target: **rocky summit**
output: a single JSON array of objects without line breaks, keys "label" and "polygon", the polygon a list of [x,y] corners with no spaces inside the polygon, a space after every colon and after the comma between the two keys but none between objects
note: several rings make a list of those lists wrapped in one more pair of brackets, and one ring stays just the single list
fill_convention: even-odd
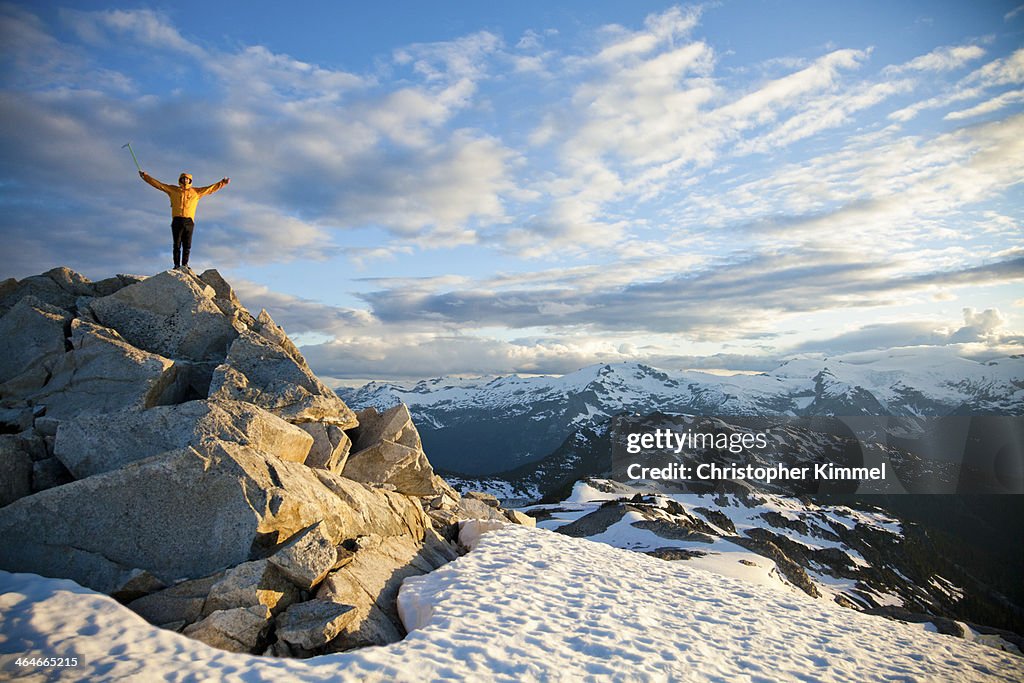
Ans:
[{"label": "rocky summit", "polygon": [[313,373],[295,345],[265,311],[250,315],[218,272],[167,271],[151,277],[119,275],[95,283],[64,267],[37,276],[0,282],[0,538],[0,569],[69,579],[114,596],[147,620],[226,650],[299,657],[397,641],[406,635],[395,605],[400,583],[408,576],[427,573],[458,556],[457,522],[473,517],[531,524],[531,518],[503,510],[487,497],[463,497],[434,473],[405,404],[381,412],[371,407],[356,414]]}]

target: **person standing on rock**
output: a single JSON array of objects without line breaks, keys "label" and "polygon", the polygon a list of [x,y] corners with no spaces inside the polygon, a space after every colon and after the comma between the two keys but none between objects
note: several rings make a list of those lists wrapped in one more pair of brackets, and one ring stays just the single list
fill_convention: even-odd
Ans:
[{"label": "person standing on rock", "polygon": [[226,177],[214,184],[197,188],[192,187],[192,175],[183,171],[179,176],[177,187],[159,181],[140,169],[139,175],[148,184],[164,192],[169,196],[172,215],[172,250],[175,269],[191,271],[188,264],[194,227],[195,212],[200,198],[218,191],[230,183],[230,179]]}]

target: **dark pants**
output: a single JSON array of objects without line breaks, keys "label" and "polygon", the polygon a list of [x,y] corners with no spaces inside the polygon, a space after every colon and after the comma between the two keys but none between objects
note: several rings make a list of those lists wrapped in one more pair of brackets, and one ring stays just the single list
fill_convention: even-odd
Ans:
[{"label": "dark pants", "polygon": [[174,266],[177,267],[183,265],[187,267],[190,253],[194,226],[194,219],[185,217],[173,217],[171,225],[173,245],[173,256]]}]

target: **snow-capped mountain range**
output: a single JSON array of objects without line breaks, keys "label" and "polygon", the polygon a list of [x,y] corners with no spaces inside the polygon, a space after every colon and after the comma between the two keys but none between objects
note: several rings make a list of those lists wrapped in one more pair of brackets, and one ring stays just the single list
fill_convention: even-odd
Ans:
[{"label": "snow-capped mountain range", "polygon": [[[637,362],[590,366],[563,376],[457,378],[443,377],[410,384],[373,382],[358,389],[338,390],[343,399],[352,406],[386,408],[401,402],[408,404],[433,462],[444,470],[475,475],[505,471],[550,454],[576,429],[597,424],[623,412],[646,414],[654,412],[723,416],[862,416],[1020,415],[1024,406],[1024,356],[1011,356],[980,363],[956,355],[950,349],[908,349],[852,354],[821,359],[801,358],[785,362],[767,374],[722,376],[696,371],[667,372]],[[464,444],[475,444],[470,453]]]}]

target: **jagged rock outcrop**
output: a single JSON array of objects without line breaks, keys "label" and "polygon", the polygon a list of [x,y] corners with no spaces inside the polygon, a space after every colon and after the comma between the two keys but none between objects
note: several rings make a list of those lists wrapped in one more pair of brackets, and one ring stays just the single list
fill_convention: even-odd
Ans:
[{"label": "jagged rock outcrop", "polygon": [[406,578],[430,572],[456,557],[456,550],[431,530],[422,543],[410,543],[408,538],[395,536],[387,537],[372,535],[359,538],[350,546],[354,553],[351,561],[327,577],[316,594],[317,599],[352,605],[355,609],[352,616],[342,629],[336,641],[327,648],[341,650],[354,647],[394,642],[404,636],[404,628],[398,614],[396,601],[401,584]]},{"label": "jagged rock outcrop", "polygon": [[0,320],[0,339],[5,340],[5,351],[0,357],[0,383],[8,382],[29,368],[52,368],[54,362],[62,356],[65,350],[66,326],[72,317],[64,310],[48,304],[30,294],[22,299],[5,315]]},{"label": "jagged rock outcrop", "polygon": [[352,442],[349,436],[337,425],[314,422],[309,422],[296,425],[306,431],[313,439],[313,443],[305,461],[308,466],[327,470],[340,475],[345,467],[351,450]]},{"label": "jagged rock outcrop", "polygon": [[418,502],[390,491],[369,488],[325,471],[317,471],[232,442],[216,441],[203,450],[192,447],[177,449],[23,498],[0,510],[0,531],[6,540],[0,551],[0,565],[11,570],[42,572],[69,578],[107,593],[115,591],[135,568],[146,569],[168,583],[181,578],[196,578],[248,560],[256,549],[284,542],[308,526],[322,522],[338,542],[364,534],[407,535],[419,541],[428,522]]},{"label": "jagged rock outcrop", "polygon": [[[0,282],[0,333],[11,347],[0,365],[0,568],[66,578],[113,595],[153,623],[232,651],[302,656],[391,642],[405,636],[394,602],[402,579],[434,570],[457,556],[455,523],[474,514],[432,469],[406,408],[357,415],[313,374],[296,346],[265,311],[252,317],[216,270],[196,276],[173,270],[148,278],[120,276],[94,283],[68,269],[55,269],[38,277]],[[489,516],[528,522],[484,503]]]},{"label": "jagged rock outcrop", "polygon": [[116,469],[130,463],[171,450],[191,446],[201,447],[214,441],[223,440],[256,447],[283,460],[303,463],[314,441],[305,431],[254,405],[236,401],[195,400],[176,405],[155,407],[149,410],[126,410],[103,414],[86,414],[60,423],[55,439],[54,454],[77,479]]},{"label": "jagged rock outcrop", "polygon": [[322,647],[336,638],[342,630],[355,616],[354,606],[318,599],[298,604],[287,610],[277,621],[277,638],[288,645],[290,649],[310,652]]},{"label": "jagged rock outcrop", "polygon": [[265,559],[242,563],[227,571],[224,576],[210,587],[201,613],[205,616],[215,612],[241,608],[264,606],[274,615],[278,614],[300,599],[300,589],[290,581]]},{"label": "jagged rock outcrop", "polygon": [[139,282],[144,278],[138,276],[121,274],[93,283],[83,276],[65,267],[58,267],[40,275],[28,277],[20,281],[10,278],[0,283],[0,315],[4,315],[25,297],[32,296],[48,304],[64,310],[76,310],[78,302],[83,299],[106,296],[112,294],[126,286]]},{"label": "jagged rock outcrop", "polygon": [[406,406],[401,403],[382,414],[372,407],[358,413],[360,427],[354,431],[355,445],[347,460],[344,471],[345,476],[368,483],[387,484],[402,493],[419,496],[437,496],[453,491],[441,478],[436,476],[423,451],[420,438]]},{"label": "jagged rock outcrop", "polygon": [[128,408],[144,409],[176,402],[183,394],[178,367],[174,361],[128,344],[116,331],[77,318],[71,321],[71,351],[62,355],[51,368],[40,371],[35,367],[31,367],[0,387],[0,397],[6,401],[19,398],[31,405],[45,406],[47,417],[63,419],[87,412],[110,412]]},{"label": "jagged rock outcrop", "polygon": [[215,303],[216,291],[204,282],[181,271],[164,272],[107,296],[94,299],[87,304],[87,309],[100,325],[118,330],[122,337],[134,346],[170,358],[199,362],[224,358],[228,346],[238,335],[240,331]]},{"label": "jagged rock outcrop", "polygon": [[0,437],[0,506],[5,505],[31,493],[33,470],[33,462],[29,454],[19,447],[15,438],[4,435]]},{"label": "jagged rock outcrop", "polygon": [[270,624],[270,609],[263,605],[248,607],[242,607],[219,611],[213,613],[199,622],[184,629],[184,634],[220,649],[235,652],[251,652],[260,648]]},{"label": "jagged rock outcrop", "polygon": [[298,534],[281,549],[269,558],[269,562],[294,585],[304,590],[309,590],[324,580],[329,572],[342,566],[351,559],[351,553],[342,548],[342,556],[339,562],[339,550],[336,544],[332,542],[323,523],[318,524]]},{"label": "jagged rock outcrop", "polygon": [[171,587],[142,596],[128,602],[127,606],[152,624],[173,630],[178,630],[201,619],[210,591],[224,576],[224,572],[219,572],[203,578],[183,581]]},{"label": "jagged rock outcrop", "polygon": [[343,429],[356,427],[358,423],[353,412],[301,362],[293,356],[291,350],[266,335],[251,331],[244,331],[230,344],[225,361],[214,370],[210,388],[210,398],[235,399],[253,403],[292,422],[318,422],[335,425]]}]

